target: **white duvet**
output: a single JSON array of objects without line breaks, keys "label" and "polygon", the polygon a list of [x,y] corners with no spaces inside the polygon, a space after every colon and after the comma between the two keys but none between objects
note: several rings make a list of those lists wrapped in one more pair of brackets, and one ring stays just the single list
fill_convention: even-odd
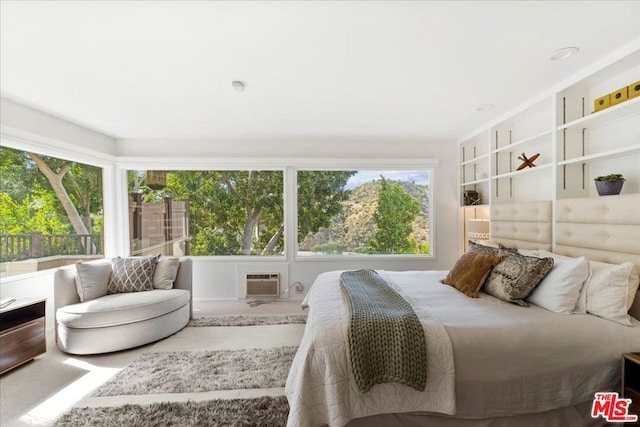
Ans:
[{"label": "white duvet", "polygon": [[348,310],[339,283],[340,271],[320,274],[302,304],[309,307],[309,316],[301,346],[293,362],[286,386],[286,394],[290,403],[289,427],[321,426],[342,426],[352,419],[383,413],[427,412],[454,415],[460,418],[486,418],[535,413],[572,406],[591,401],[595,391],[619,391],[621,352],[640,352],[640,322],[632,318],[633,327],[626,326],[588,314],[565,315],[551,312],[536,306],[522,307],[504,302],[482,293],[480,299],[469,298],[452,287],[439,283],[448,271],[379,272],[412,306],[424,327],[427,341],[427,389],[423,393],[398,384],[377,384],[367,393],[360,393],[351,374],[347,345]]},{"label": "white duvet", "polygon": [[[455,413],[454,367],[451,343],[443,325],[432,316],[413,307],[425,330],[427,353],[427,387],[423,393],[401,384],[378,384],[366,393],[360,392],[351,373],[348,351],[347,336],[349,313],[339,282],[340,270],[321,274],[314,283],[302,305],[310,307],[306,328],[300,347],[293,362],[286,386],[286,392],[290,407],[288,427],[342,426],[352,419],[383,413],[426,411],[450,414]],[[396,286],[383,270],[378,272],[411,304],[413,298],[400,286]]]}]

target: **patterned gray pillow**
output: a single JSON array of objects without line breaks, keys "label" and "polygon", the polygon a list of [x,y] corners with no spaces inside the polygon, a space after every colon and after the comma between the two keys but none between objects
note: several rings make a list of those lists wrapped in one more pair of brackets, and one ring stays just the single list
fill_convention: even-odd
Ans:
[{"label": "patterned gray pillow", "polygon": [[112,272],[110,281],[107,290],[107,294],[123,293],[144,291],[153,289],[153,278],[158,256],[148,256],[142,257],[116,258],[112,260]]},{"label": "patterned gray pillow", "polygon": [[487,246],[479,244],[469,240],[468,243],[468,248],[467,252],[479,252],[486,255],[495,256],[499,255],[500,251],[498,247]]},{"label": "patterned gray pillow", "polygon": [[527,308],[528,304],[522,300],[527,297],[551,269],[554,262],[553,258],[541,258],[525,256],[511,252],[503,252],[506,256],[504,260],[493,268],[483,289],[488,294],[505,301],[516,303]]}]

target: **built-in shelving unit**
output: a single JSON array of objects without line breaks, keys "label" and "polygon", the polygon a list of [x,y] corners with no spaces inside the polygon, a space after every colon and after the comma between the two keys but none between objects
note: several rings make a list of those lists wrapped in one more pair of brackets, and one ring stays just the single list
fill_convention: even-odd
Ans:
[{"label": "built-in shelving unit", "polygon": [[[600,111],[594,112],[594,100],[640,80],[640,49],[628,49],[620,51],[618,57],[587,75],[582,76],[521,108],[505,119],[488,127],[460,143],[460,161],[461,251],[466,247],[465,222],[470,218],[488,218],[490,206],[497,203],[521,202],[582,197],[598,197],[594,183],[595,176],[622,173],[626,180],[621,193],[640,193],[640,95]],[[475,205],[470,206],[464,193],[469,191],[478,191],[483,210]],[[533,167],[526,167],[518,171],[523,153],[528,159],[539,153]]]}]

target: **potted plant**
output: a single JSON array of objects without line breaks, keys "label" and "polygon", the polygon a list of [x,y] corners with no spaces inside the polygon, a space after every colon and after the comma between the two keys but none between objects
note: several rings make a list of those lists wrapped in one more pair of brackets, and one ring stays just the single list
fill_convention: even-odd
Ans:
[{"label": "potted plant", "polygon": [[600,196],[609,195],[616,195],[620,193],[625,180],[622,174],[611,174],[604,176],[599,176],[594,179],[597,191]]}]

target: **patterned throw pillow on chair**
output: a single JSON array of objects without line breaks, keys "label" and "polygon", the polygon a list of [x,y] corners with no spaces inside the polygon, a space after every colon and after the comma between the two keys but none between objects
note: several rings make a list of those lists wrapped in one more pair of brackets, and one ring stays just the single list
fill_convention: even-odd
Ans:
[{"label": "patterned throw pillow on chair", "polygon": [[119,258],[112,259],[112,272],[107,292],[109,294],[145,291],[154,289],[153,284],[153,278],[156,265],[159,255],[154,256]]}]

